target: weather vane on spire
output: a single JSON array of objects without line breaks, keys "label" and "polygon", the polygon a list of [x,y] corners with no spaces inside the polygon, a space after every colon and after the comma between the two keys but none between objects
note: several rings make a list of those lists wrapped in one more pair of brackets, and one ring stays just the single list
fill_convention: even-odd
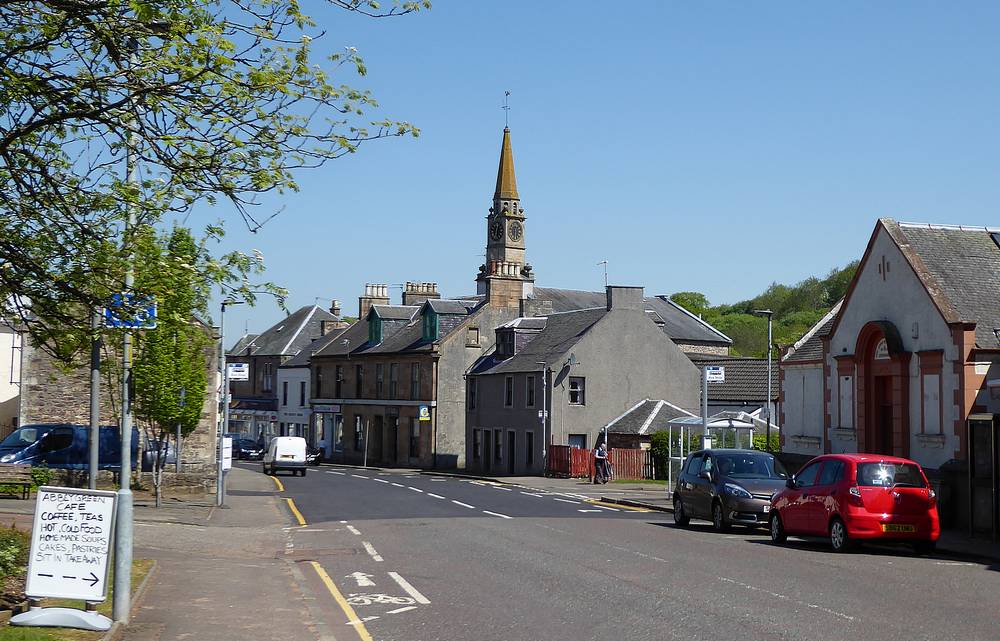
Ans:
[{"label": "weather vane on spire", "polygon": [[508,99],[511,93],[509,90],[505,90],[504,104],[502,108],[505,112],[505,127],[506,129],[509,125],[508,121],[509,111],[510,108],[508,103]]}]

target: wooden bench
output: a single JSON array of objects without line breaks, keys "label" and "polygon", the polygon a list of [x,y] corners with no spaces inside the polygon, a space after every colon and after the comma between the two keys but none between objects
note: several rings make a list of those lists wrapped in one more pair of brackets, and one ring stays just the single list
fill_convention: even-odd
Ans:
[{"label": "wooden bench", "polygon": [[0,486],[6,485],[11,486],[21,486],[22,499],[30,498],[30,493],[34,483],[32,475],[32,467],[29,465],[15,464],[0,464]]}]

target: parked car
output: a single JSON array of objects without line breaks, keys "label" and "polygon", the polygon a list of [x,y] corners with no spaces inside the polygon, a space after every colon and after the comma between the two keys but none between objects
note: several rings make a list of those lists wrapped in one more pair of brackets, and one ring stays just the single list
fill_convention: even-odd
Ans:
[{"label": "parked car", "polygon": [[238,460],[261,460],[263,456],[263,450],[254,440],[247,438],[238,438],[233,441],[232,450],[232,457]]},{"label": "parked car", "polygon": [[149,472],[153,470],[155,464],[158,448],[160,451],[160,455],[164,457],[163,464],[165,468],[176,464],[176,452],[173,443],[169,442],[163,443],[159,440],[153,439],[147,437],[144,444],[142,460],[142,472]]},{"label": "parked car", "polygon": [[783,543],[788,535],[828,537],[834,550],[840,552],[848,551],[863,540],[902,541],[911,543],[919,555],[933,552],[940,534],[940,526],[935,494],[919,464],[910,460],[891,456],[864,454],[835,454],[817,457],[806,464],[772,500],[770,526],[772,542]]},{"label": "parked car", "polygon": [[288,470],[301,476],[306,476],[306,442],[304,438],[298,437],[281,436],[272,438],[264,455],[262,463],[263,473],[273,475],[282,470]]},{"label": "parked car", "polygon": [[306,460],[308,465],[318,465],[323,462],[324,452],[322,448],[318,448],[310,445],[307,448]]},{"label": "parked car", "polygon": [[[53,468],[86,470],[89,466],[89,426],[68,424],[30,424],[20,427],[0,442],[0,463],[42,465]],[[119,429],[115,426],[101,426],[99,430],[99,469],[119,470],[121,466],[121,441]],[[139,432],[133,427],[131,446],[131,462],[134,470],[138,462]]]},{"label": "parked car", "polygon": [[716,531],[724,531],[734,524],[756,527],[768,525],[772,495],[782,490],[789,475],[780,462],[771,454],[756,450],[732,449],[706,449],[690,454],[682,467],[673,492],[674,522],[679,525],[686,525],[692,517],[711,520]]}]

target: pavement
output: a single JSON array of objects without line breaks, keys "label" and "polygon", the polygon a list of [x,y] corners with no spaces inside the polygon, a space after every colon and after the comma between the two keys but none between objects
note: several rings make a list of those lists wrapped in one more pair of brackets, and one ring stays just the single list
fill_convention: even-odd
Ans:
[{"label": "pavement", "polygon": [[[983,554],[951,553],[969,541],[944,539],[933,558],[914,557],[902,549],[874,548],[850,555],[834,555],[822,544],[794,540],[784,547],[771,546],[765,532],[712,533],[707,523],[678,528],[672,526],[663,485],[649,483],[593,485],[583,480],[530,477],[470,478],[409,470],[324,466],[310,469],[306,477],[266,477],[254,466],[236,465],[229,478],[228,510],[215,509],[211,497],[182,496],[167,500],[161,509],[137,500],[135,557],[157,559],[158,567],[123,636],[130,641],[316,639],[320,641],[469,641],[623,639],[748,640],[799,639],[820,634],[825,639],[856,639],[877,630],[879,640],[995,639],[993,595],[1000,593],[1000,565]],[[0,522],[29,525],[34,501],[0,501]]]}]

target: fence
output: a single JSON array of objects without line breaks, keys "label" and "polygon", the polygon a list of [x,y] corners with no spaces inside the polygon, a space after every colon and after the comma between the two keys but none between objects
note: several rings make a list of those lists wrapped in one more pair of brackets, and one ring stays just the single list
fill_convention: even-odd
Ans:
[{"label": "fence", "polygon": [[[548,475],[575,478],[591,478],[594,473],[594,450],[559,445],[550,447],[548,471]],[[654,469],[653,458],[649,450],[613,448],[609,452],[609,457],[615,478],[626,479],[650,479],[654,477]]]}]

